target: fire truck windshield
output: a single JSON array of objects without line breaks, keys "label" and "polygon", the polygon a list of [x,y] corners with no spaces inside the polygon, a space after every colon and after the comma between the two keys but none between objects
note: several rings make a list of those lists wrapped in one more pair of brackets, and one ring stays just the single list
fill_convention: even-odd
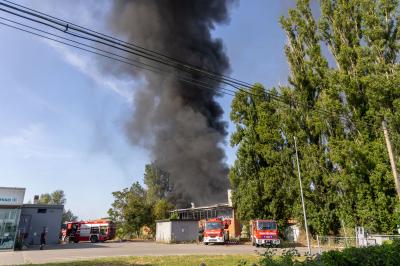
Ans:
[{"label": "fire truck windshield", "polygon": [[223,228],[221,226],[221,223],[217,222],[207,222],[205,228],[205,230],[210,230],[219,229]]},{"label": "fire truck windshield", "polygon": [[259,221],[258,224],[258,230],[276,230],[276,224],[275,222]]}]

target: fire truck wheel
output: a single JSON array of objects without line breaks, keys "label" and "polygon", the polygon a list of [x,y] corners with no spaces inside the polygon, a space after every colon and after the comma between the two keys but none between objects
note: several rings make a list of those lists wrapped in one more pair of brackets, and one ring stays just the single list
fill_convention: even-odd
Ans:
[{"label": "fire truck wheel", "polygon": [[98,237],[94,235],[93,236],[92,235],[90,239],[91,243],[95,243],[98,242]]},{"label": "fire truck wheel", "polygon": [[74,240],[74,243],[79,243],[79,240]]},{"label": "fire truck wheel", "polygon": [[209,243],[208,242],[204,242],[204,245],[208,245]]}]

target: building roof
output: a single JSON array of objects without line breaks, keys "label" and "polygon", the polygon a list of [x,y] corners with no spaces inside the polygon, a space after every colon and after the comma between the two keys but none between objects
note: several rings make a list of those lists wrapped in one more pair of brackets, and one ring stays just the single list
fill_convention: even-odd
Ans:
[{"label": "building roof", "polygon": [[220,208],[234,208],[227,203],[218,203],[220,204],[208,205],[210,206],[205,206],[190,208],[176,209],[168,212],[171,212],[169,213],[176,212],[190,211],[199,210],[213,209]]},{"label": "building roof", "polygon": [[182,219],[184,220],[180,219],[162,219],[160,220],[155,220],[156,223],[161,222],[194,222],[192,221],[196,222],[200,222],[199,221],[198,219]]},{"label": "building roof", "polygon": [[0,186],[0,189],[7,189],[20,190],[24,190],[25,192],[26,188],[18,187],[4,187]]},{"label": "building roof", "polygon": [[64,207],[64,205],[50,204],[23,204],[22,207],[25,208],[39,208],[56,209],[63,209]]}]

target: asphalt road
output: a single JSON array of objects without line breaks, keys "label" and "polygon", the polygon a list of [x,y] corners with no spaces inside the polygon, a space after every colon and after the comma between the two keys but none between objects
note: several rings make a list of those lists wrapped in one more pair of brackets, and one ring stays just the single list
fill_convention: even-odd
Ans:
[{"label": "asphalt road", "polygon": [[[67,261],[116,256],[155,256],[178,255],[218,255],[241,254],[254,254],[257,252],[263,252],[263,248],[256,248],[250,245],[211,245],[207,246],[200,244],[164,244],[147,241],[143,242],[102,243],[91,244],[93,243],[72,243],[64,245],[48,246],[43,250],[39,250],[38,246],[29,250],[10,252],[0,252],[0,265],[11,265],[31,263],[63,262]],[[297,249],[304,254],[305,250],[304,248]]]}]

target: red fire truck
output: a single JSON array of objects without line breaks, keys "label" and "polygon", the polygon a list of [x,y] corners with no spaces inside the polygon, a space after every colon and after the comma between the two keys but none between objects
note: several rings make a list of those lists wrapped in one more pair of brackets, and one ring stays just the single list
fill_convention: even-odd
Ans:
[{"label": "red fire truck", "polygon": [[203,241],[204,244],[207,245],[210,243],[224,243],[229,240],[229,233],[227,230],[231,222],[229,219],[214,218],[206,221],[204,226]]},{"label": "red fire truck", "polygon": [[251,230],[251,241],[253,246],[267,245],[272,246],[276,246],[280,245],[280,239],[279,239],[277,223],[273,220],[254,220],[250,222]]},{"label": "red fire truck", "polygon": [[102,242],[114,238],[115,234],[115,226],[113,222],[108,220],[95,220],[92,221],[69,222],[63,225],[61,232],[62,241],[66,242],[70,242],[72,241],[76,243],[80,241],[90,241],[93,243],[100,241]]}]

